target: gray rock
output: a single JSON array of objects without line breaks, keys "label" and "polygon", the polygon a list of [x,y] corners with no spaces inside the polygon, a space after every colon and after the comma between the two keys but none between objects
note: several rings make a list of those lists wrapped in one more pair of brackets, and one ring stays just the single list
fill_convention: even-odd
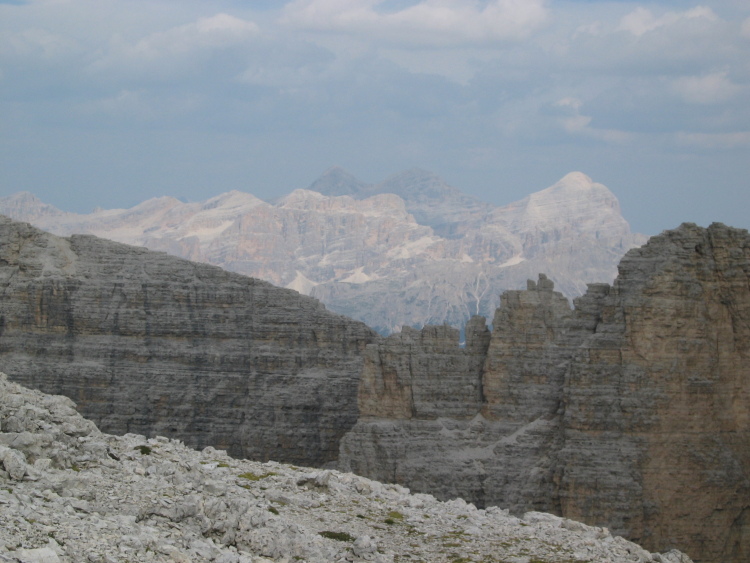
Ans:
[{"label": "gray rock", "polygon": [[[72,398],[83,412],[108,432],[158,434],[180,438],[197,447],[220,446],[237,455],[320,465],[336,460],[340,436],[357,421],[356,391],[364,346],[376,336],[367,326],[328,312],[317,300],[250,278],[153,252],[87,236],[55,237],[27,225],[0,218],[0,287],[5,297],[0,303],[1,335],[0,368],[19,382]],[[70,438],[88,437],[95,427],[89,421],[65,422],[74,405],[68,399],[52,399],[44,424],[62,420],[61,431]],[[31,422],[36,414],[26,407],[2,419],[2,432],[42,434]],[[102,457],[104,444],[92,440],[86,447],[92,457]],[[64,465],[65,452],[58,451],[52,459]]]},{"label": "gray rock", "polygon": [[45,548],[27,549],[19,549],[13,554],[16,559],[22,563],[59,563],[61,561],[56,552],[49,548],[43,547]]},{"label": "gray rock", "polygon": [[[593,283],[572,309],[546,276],[529,282],[527,290],[506,292],[495,315],[491,337],[461,349],[443,327],[409,330],[367,347],[359,393],[360,419],[341,441],[341,467],[372,478],[399,483],[444,499],[460,496],[481,506],[500,505],[517,514],[539,510],[608,528],[653,550],[668,550],[676,546],[702,561],[740,563],[750,551],[748,507],[750,480],[750,234],[715,223],[706,229],[687,224],[651,239],[643,248],[631,250],[622,261],[614,286]],[[466,334],[476,334],[477,323]]]},{"label": "gray rock", "polygon": [[[176,441],[129,434],[119,437],[92,432],[92,438],[71,440],[61,427],[86,428],[76,413],[67,413],[59,422],[51,422],[48,396],[21,387],[0,374],[0,413],[23,409],[39,418],[25,417],[26,423],[44,422],[52,440],[37,443],[42,457],[65,447],[77,468],[58,468],[49,463],[35,464],[40,479],[8,482],[0,491],[0,561],[49,563],[163,562],[265,563],[302,560],[312,563],[361,562],[391,563],[406,559],[448,563],[462,558],[513,560],[520,557],[538,560],[574,559],[577,553],[584,559],[600,561],[659,561],[657,554],[650,554],[633,544],[588,527],[561,526],[562,518],[538,513],[528,514],[523,523],[499,509],[483,511],[458,498],[445,504],[428,495],[413,495],[399,485],[385,485],[347,473],[233,459],[214,447],[197,452]],[[200,483],[212,482],[227,493],[218,498]],[[676,551],[662,556],[670,563],[690,562]],[[171,469],[140,473],[133,470],[142,466]],[[146,444],[152,448],[147,456],[135,449]],[[107,452],[90,446],[106,442]],[[21,451],[6,447],[6,453]]]},{"label": "gray rock", "polygon": [[20,451],[3,446],[0,446],[0,461],[2,464],[4,469],[12,480],[20,481],[27,474],[27,467],[25,455]]},{"label": "gray rock", "polygon": [[[220,447],[261,460],[274,458],[329,467],[340,455],[341,467],[443,498],[463,497],[481,508],[497,503],[517,514],[541,510],[607,527],[658,550],[696,545],[702,559],[732,561],[748,550],[744,499],[748,498],[747,416],[748,234],[719,225],[704,230],[687,224],[626,255],[616,285],[593,284],[572,310],[545,276],[522,291],[506,292],[489,333],[481,317],[468,323],[466,347],[460,347],[456,330],[446,326],[409,330],[381,341],[364,326],[328,313],[316,301],[251,279],[155,253],[83,236],[62,239],[2,218],[0,228],[0,281],[5,297],[0,303],[0,365],[19,381],[67,393],[108,429],[184,437],[191,445]],[[232,490],[246,482],[218,477],[230,462],[218,449],[206,449],[199,468],[194,459],[162,456],[172,442],[126,434],[124,443],[102,435],[93,423],[75,416],[71,400],[45,397],[29,401],[25,392],[8,388],[0,405],[1,444],[26,456],[21,485],[32,479],[61,496],[85,501],[61,506],[66,515],[118,514],[150,521],[187,522],[228,545],[258,546],[238,528],[246,513],[270,508],[255,495],[234,506]],[[377,496],[400,508],[418,510],[407,489],[320,474],[292,493],[273,481],[274,465],[255,475],[269,480],[274,500],[290,499],[295,510],[319,509],[351,487],[360,495]],[[129,480],[175,485],[175,495],[211,494],[216,502],[186,507],[158,498],[114,500],[95,495],[96,472],[122,466]],[[325,553],[306,539],[279,540],[266,533],[277,526],[272,519],[261,523],[264,549]],[[44,483],[50,471],[70,470],[65,479]],[[1,477],[21,474],[3,464]],[[469,519],[472,509],[450,505]]]}]

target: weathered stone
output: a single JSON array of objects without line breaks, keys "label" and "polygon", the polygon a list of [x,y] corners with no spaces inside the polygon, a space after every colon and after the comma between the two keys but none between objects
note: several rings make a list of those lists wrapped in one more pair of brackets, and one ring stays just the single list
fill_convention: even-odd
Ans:
[{"label": "weathered stone", "polygon": [[750,289],[750,238],[746,231],[715,224],[706,229],[688,224],[653,238],[645,247],[630,251],[621,263],[619,276],[609,296],[601,303],[599,325],[569,365],[564,398],[565,447],[559,453],[560,509],[571,518],[603,522],[652,547],[678,546],[700,561],[744,561],[750,556]]},{"label": "weathered stone", "polygon": [[26,459],[23,453],[17,450],[9,448],[4,446],[0,446],[0,462],[11,479],[16,480],[22,480],[27,471]]},{"label": "weathered stone", "polygon": [[60,559],[57,554],[51,548],[43,547],[45,548],[25,549],[17,550],[14,554],[17,559],[18,560],[24,563],[60,563]]},{"label": "weathered stone", "polygon": [[[317,300],[254,279],[157,253],[87,236],[55,237],[27,225],[0,218],[0,287],[5,297],[0,303],[0,368],[17,380],[48,392],[64,394],[73,399],[82,411],[109,432],[159,434],[181,438],[198,447],[213,445],[256,459],[276,459],[317,465],[335,461],[340,437],[357,419],[356,392],[364,348],[375,336],[365,325],[328,312]],[[3,432],[21,432],[28,413],[21,412],[3,422]],[[53,405],[55,416],[63,416],[72,409],[70,402]],[[90,429],[69,427],[64,431],[72,437],[87,435]]]},{"label": "weathered stone", "polygon": [[[342,441],[341,465],[369,477],[398,482],[443,498],[461,496],[482,506],[497,504],[518,513],[536,509],[607,527],[652,549],[681,548],[700,561],[743,562],[750,556],[750,239],[748,232],[715,224],[706,229],[689,224],[651,239],[643,248],[632,250],[623,258],[615,285],[591,284],[586,295],[576,300],[573,311],[544,275],[525,290],[504,293],[488,346],[461,350],[423,330],[421,343],[410,331],[367,348],[360,390],[360,420]],[[470,398],[456,393],[456,380],[481,391]],[[447,361],[429,364],[421,359],[430,354],[434,357],[462,357],[463,364]],[[423,408],[417,398],[429,380],[429,405]]]},{"label": "weathered stone", "polygon": [[419,330],[406,327],[402,332],[368,346],[358,400],[361,417],[369,417],[434,419],[443,416],[461,419],[471,417],[476,413],[475,404],[481,401],[481,380],[477,377],[472,378],[467,374],[480,372],[489,339],[484,319],[476,316],[470,325],[466,349],[459,348],[459,331],[447,326],[429,326]]},{"label": "weathered stone", "polygon": [[615,278],[617,262],[628,248],[645,242],[645,236],[632,234],[620,211],[618,201],[608,189],[580,173],[568,174],[553,186],[501,208],[469,197],[431,173],[414,169],[392,177],[378,185],[366,186],[335,167],[306,190],[297,190],[270,203],[236,190],[201,202],[185,203],[170,197],[155,198],[125,210],[98,210],[89,215],[67,213],[46,205],[27,192],[0,199],[0,212],[62,236],[87,233],[211,264],[309,294],[321,300],[333,310],[363,321],[383,334],[405,327],[447,323],[459,328],[473,315],[492,316],[502,290],[520,288],[527,278],[542,270],[554,276],[559,290],[569,297],[581,295],[589,280],[610,281]]},{"label": "weathered stone", "polygon": [[[55,415],[46,408],[48,395],[22,388],[0,373],[0,413],[6,416],[20,408],[34,414],[54,439],[41,444],[41,456],[65,447],[78,465],[73,470],[40,465],[41,479],[5,483],[0,489],[0,561],[48,563],[204,562],[223,563],[262,563],[304,561],[311,563],[351,563],[367,561],[382,563],[409,560],[445,563],[463,560],[540,561],[582,560],[618,563],[625,561],[691,563],[679,553],[652,554],[601,529],[580,524],[563,527],[559,517],[534,513],[521,521],[498,509],[480,510],[461,500],[442,503],[428,495],[412,495],[399,485],[384,485],[361,477],[330,470],[317,471],[280,464],[231,459],[225,452],[209,447],[199,453],[176,441],[130,434],[120,437],[98,434],[90,442],[106,442],[113,456],[91,459],[81,440],[67,441],[62,425],[85,426],[80,416],[65,417],[64,422],[49,422]],[[216,483],[228,493],[220,498],[202,486],[206,482]],[[146,475],[133,469],[143,467],[168,468]],[[74,496],[57,495],[54,490],[74,492]],[[152,449],[147,455],[138,450],[146,444]]]}]

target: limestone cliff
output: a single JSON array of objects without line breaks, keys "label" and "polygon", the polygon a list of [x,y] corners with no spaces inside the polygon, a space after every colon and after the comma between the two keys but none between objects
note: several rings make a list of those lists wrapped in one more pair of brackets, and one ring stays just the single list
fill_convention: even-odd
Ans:
[{"label": "limestone cliff", "polygon": [[108,432],[170,435],[197,447],[212,445],[246,457],[322,465],[336,460],[340,436],[357,421],[356,392],[364,346],[373,340],[375,334],[363,324],[329,312],[316,300],[258,280],[154,252],[88,236],[57,237],[0,216],[0,369],[17,381],[49,393],[65,394],[77,402],[81,411]]},{"label": "limestone cliff", "polygon": [[460,496],[482,506],[500,505],[520,514],[529,510],[552,512],[609,528],[654,550],[683,549],[697,561],[742,562],[750,557],[750,234],[717,224],[705,229],[686,224],[625,255],[615,285],[592,284],[573,309],[545,275],[522,291],[506,291],[490,332],[481,316],[466,325],[466,344],[460,347],[458,330],[445,326],[409,329],[383,340],[361,323],[330,313],[314,299],[217,268],[87,236],[57,237],[0,217],[0,369],[22,384],[70,397],[107,432],[169,435],[199,447],[211,445],[245,457],[319,466],[338,462],[342,468],[445,498]]},{"label": "limestone cliff", "polygon": [[0,199],[0,213],[62,236],[90,234],[219,266],[315,297],[332,310],[361,321],[385,335],[405,327],[445,323],[460,329],[472,315],[492,316],[503,290],[522,288],[527,278],[543,271],[553,275],[559,290],[569,297],[582,295],[589,281],[609,282],[615,278],[617,263],[627,249],[645,242],[645,237],[631,233],[614,194],[582,173],[570,173],[552,186],[514,203],[499,207],[476,200],[427,171],[410,170],[376,185],[366,185],[339,168],[332,168],[306,190],[298,190],[267,203],[250,194],[232,190],[203,202],[184,203],[173,197],[154,198],[129,209],[98,210],[84,215],[62,212],[25,192]]},{"label": "limestone cliff", "polygon": [[[483,505],[499,504],[515,511],[542,510],[608,527],[655,550],[677,545],[697,561],[748,561],[750,550],[750,235],[717,223],[706,229],[687,224],[651,239],[643,248],[631,250],[622,260],[614,286],[593,283],[572,309],[544,276],[525,291],[507,291],[496,314],[490,342],[459,348],[455,340],[449,344],[436,329],[395,336],[367,348],[359,396],[361,419],[342,441],[341,463],[361,474],[394,481],[444,497],[461,496]],[[435,368],[423,360],[424,356],[445,358],[431,374],[419,370]]]}]

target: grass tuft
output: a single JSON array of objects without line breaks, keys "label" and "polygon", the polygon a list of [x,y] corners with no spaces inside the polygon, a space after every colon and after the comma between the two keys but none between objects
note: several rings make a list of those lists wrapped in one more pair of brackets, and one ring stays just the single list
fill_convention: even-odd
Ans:
[{"label": "grass tuft", "polygon": [[323,531],[318,534],[326,538],[339,541],[353,542],[355,538],[349,534],[344,532]]},{"label": "grass tuft", "polygon": [[257,481],[271,476],[276,475],[276,473],[270,472],[262,474],[256,474],[252,472],[249,472],[238,475],[239,479],[240,478],[252,481]]}]

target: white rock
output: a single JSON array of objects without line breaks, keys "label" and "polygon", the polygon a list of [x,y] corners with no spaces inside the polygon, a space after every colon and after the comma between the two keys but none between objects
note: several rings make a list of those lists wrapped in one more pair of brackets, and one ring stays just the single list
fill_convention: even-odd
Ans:
[{"label": "white rock", "polygon": [[25,455],[21,452],[17,450],[9,448],[5,446],[0,446],[0,461],[11,479],[19,481],[23,478],[27,471],[27,467]]},{"label": "white rock", "polygon": [[19,560],[24,563],[60,563],[60,557],[52,549],[45,547],[44,548],[30,549],[18,549],[13,555]]}]

